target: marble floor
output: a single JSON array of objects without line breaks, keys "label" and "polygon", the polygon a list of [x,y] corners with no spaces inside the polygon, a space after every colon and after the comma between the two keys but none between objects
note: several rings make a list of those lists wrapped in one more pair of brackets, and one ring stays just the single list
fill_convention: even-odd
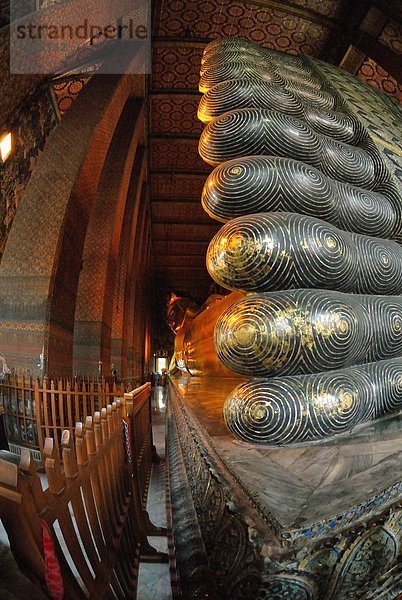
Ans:
[{"label": "marble floor", "polygon": [[[153,438],[161,463],[153,465],[147,505],[147,509],[152,522],[157,526],[166,527],[167,523],[166,507],[165,432],[166,388],[156,387],[152,389],[152,400]],[[137,600],[168,600],[172,599],[169,564],[165,563],[159,564],[149,564],[141,563],[139,570]],[[149,543],[159,551],[167,552],[167,537],[148,537]]]},{"label": "marble floor", "polygon": [[[166,501],[165,438],[165,413],[166,407],[165,388],[157,387],[152,390],[153,431],[154,441],[160,460],[159,464],[154,464],[151,477],[147,507],[151,520],[156,526],[167,527]],[[46,600],[46,596],[21,573],[9,549],[8,537],[0,521],[0,600]],[[139,570],[137,600],[172,600],[172,594],[169,563],[155,564],[141,563]],[[160,551],[167,552],[167,537],[148,537],[150,544]],[[47,484],[42,481],[42,486]]]}]

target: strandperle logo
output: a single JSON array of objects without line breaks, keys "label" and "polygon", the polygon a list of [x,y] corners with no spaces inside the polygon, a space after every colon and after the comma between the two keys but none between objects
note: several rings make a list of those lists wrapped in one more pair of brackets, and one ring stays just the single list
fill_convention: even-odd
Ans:
[{"label": "strandperle logo", "polygon": [[17,19],[19,0],[11,0],[10,49],[10,72],[24,74],[51,74],[75,70],[85,63],[96,62],[102,53],[102,73],[122,73],[145,74],[151,71],[150,0],[70,0],[54,3],[47,7]]},{"label": "strandperle logo", "polygon": [[123,24],[102,26],[98,24],[90,24],[87,18],[84,23],[74,28],[72,25],[42,24],[21,24],[16,27],[18,40],[24,40],[28,38],[32,40],[63,40],[70,39],[85,40],[92,45],[97,41],[102,39],[123,40],[143,40],[147,39],[148,33],[148,28],[144,25],[139,25],[130,17],[127,24]]}]

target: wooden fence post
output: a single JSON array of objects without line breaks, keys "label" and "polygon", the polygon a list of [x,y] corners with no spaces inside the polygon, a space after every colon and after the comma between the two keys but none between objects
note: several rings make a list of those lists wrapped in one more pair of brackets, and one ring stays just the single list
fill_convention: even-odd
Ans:
[{"label": "wooden fence post", "polygon": [[41,401],[40,388],[39,380],[37,378],[35,382],[34,393],[35,411],[37,428],[38,442],[41,455],[43,455],[44,447],[43,424],[42,418],[43,416],[43,405]]},{"label": "wooden fence post", "polygon": [[64,477],[61,470],[58,448],[53,438],[46,438],[45,442],[44,455],[45,460],[44,463],[45,471],[48,479],[49,491],[54,494],[59,494],[63,491],[65,486]]}]

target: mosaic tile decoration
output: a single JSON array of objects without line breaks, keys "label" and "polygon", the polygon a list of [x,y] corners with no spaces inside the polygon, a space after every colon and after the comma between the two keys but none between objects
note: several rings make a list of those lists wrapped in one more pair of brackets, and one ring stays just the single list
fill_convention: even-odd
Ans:
[{"label": "mosaic tile decoration", "polygon": [[402,106],[391,98],[380,92],[368,84],[359,80],[354,76],[338,68],[317,60],[313,62],[330,84],[335,87],[351,111],[358,117],[369,133],[399,188],[402,194],[402,167],[401,163],[402,149]]}]

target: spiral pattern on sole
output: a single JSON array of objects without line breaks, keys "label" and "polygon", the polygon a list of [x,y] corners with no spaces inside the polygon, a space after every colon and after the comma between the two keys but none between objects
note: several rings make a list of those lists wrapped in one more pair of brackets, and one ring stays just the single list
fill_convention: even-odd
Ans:
[{"label": "spiral pattern on sole", "polygon": [[215,86],[202,96],[199,104],[198,113],[198,118],[202,121],[206,123],[223,114],[232,110],[242,108],[273,108],[281,112],[292,115],[298,118],[303,118],[304,114],[304,106],[297,98],[294,93],[277,84],[268,82],[255,82],[252,80],[229,79]]},{"label": "spiral pattern on sole", "polygon": [[210,274],[217,283],[227,289],[260,292],[282,289],[307,288],[321,288],[354,293],[369,294],[398,295],[402,293],[402,247],[395,242],[344,232],[324,221],[294,213],[259,213],[231,220],[221,228],[211,241],[207,253],[207,267]]},{"label": "spiral pattern on sole", "polygon": [[293,75],[297,74],[301,78],[314,81],[317,89],[321,84],[313,74],[312,70],[308,65],[294,62],[289,63],[282,60],[273,54],[267,55],[252,54],[244,50],[232,50],[230,51],[220,50],[209,54],[207,57],[202,59],[200,70],[200,76],[211,69],[216,67],[220,67],[223,63],[250,65],[254,65],[260,68],[269,69],[269,68],[279,70]]},{"label": "spiral pattern on sole", "polygon": [[353,114],[326,110],[310,104],[302,95],[288,89],[284,86],[274,82],[256,82],[251,79],[229,79],[213,87],[201,98],[198,111],[198,118],[205,123],[209,122],[227,112],[234,110],[246,108],[259,108],[273,110],[299,118],[304,119],[315,131],[346,143],[356,144],[364,138],[366,134],[361,124]]},{"label": "spiral pattern on sole", "polygon": [[350,368],[309,375],[290,376],[251,380],[238,386],[226,399],[223,410],[225,422],[230,431],[242,440],[253,443],[271,445],[280,445],[321,440],[349,430],[361,423],[400,410],[402,406],[402,358],[397,358]]},{"label": "spiral pattern on sole", "polygon": [[239,216],[260,212],[277,211],[301,213],[323,219],[342,229],[362,234],[400,240],[402,230],[401,205],[399,198],[390,197],[331,179],[315,168],[299,161],[280,157],[258,156],[248,156],[223,163],[214,169],[206,181],[202,195],[202,204],[205,211],[213,218],[223,222]]},{"label": "spiral pattern on sole", "polygon": [[402,352],[402,297],[364,296],[321,290],[300,289],[262,294],[251,294],[228,307],[217,320],[214,336],[215,350],[222,363],[234,372],[248,376],[298,375],[341,368],[401,356]]},{"label": "spiral pattern on sole", "polygon": [[207,256],[207,268],[216,283],[229,289],[256,292],[229,304],[217,319],[214,335],[216,355],[224,365],[236,373],[258,378],[240,385],[228,396],[223,409],[226,426],[239,438],[253,443],[280,445],[321,440],[349,430],[361,423],[402,409],[402,247],[391,240],[402,242],[402,202],[382,156],[363,126],[344,101],[308,59],[279,53],[238,38],[221,38],[208,43],[203,54],[199,90],[205,93],[199,105],[199,118],[207,124],[199,142],[200,156],[216,168],[205,183],[201,204],[210,216],[226,223],[211,241]]},{"label": "spiral pattern on sole", "polygon": [[223,57],[232,52],[244,56],[259,57],[290,66],[310,72],[310,66],[305,64],[302,57],[291,55],[267,48],[263,47],[258,44],[245,39],[232,37],[226,37],[213,40],[204,48],[201,64],[202,65],[209,61],[216,61],[219,57]]},{"label": "spiral pattern on sole", "polygon": [[374,189],[376,182],[375,164],[370,154],[361,148],[343,143],[316,132],[305,122],[290,116],[275,111],[263,109],[239,109],[222,115],[207,125],[201,135],[199,145],[199,152],[204,161],[213,166],[229,160],[243,156],[262,155],[282,156],[304,162],[321,170],[324,174],[344,182],[370,189]]},{"label": "spiral pattern on sole", "polygon": [[205,70],[200,79],[199,86],[199,91],[205,93],[218,84],[230,79],[251,79],[255,81],[273,81],[281,84],[285,86],[301,88],[319,96],[322,92],[321,88],[322,84],[317,80],[306,73],[297,72],[292,68],[288,69],[282,65],[278,67],[268,61],[264,67],[261,62],[250,60],[250,62],[229,62],[225,60]]},{"label": "spiral pattern on sole", "polygon": [[269,71],[277,71],[278,69],[291,79],[294,79],[296,83],[301,84],[319,89],[322,87],[322,80],[315,75],[311,67],[302,57],[292,56],[266,48],[264,48],[252,43],[233,44],[232,42],[226,43],[223,41],[213,48],[207,46],[204,50],[201,62],[200,74],[202,79],[204,74],[214,68],[218,69],[225,63],[240,65],[236,67],[253,65],[262,70]]}]

